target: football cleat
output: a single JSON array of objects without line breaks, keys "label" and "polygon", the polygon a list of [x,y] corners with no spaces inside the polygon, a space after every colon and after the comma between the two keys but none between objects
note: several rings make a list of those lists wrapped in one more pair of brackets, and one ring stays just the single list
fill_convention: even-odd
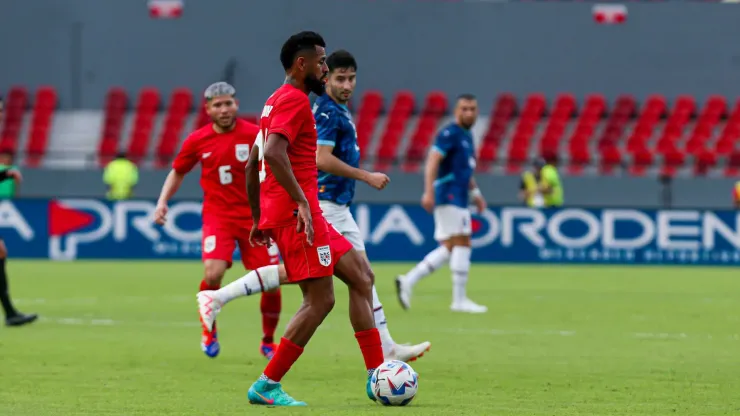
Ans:
[{"label": "football cleat", "polygon": [[397,276],[395,281],[396,283],[397,296],[402,308],[406,310],[410,309],[411,289],[405,279],[405,276]]},{"label": "football cleat", "polygon": [[412,362],[423,356],[428,351],[431,349],[431,342],[426,341],[415,345],[395,344],[390,352],[385,356],[386,360],[396,360],[406,362]]},{"label": "football cleat", "polygon": [[366,393],[369,398],[373,401],[377,401],[377,400],[373,392],[373,382],[374,382],[373,378],[375,371],[373,371],[369,377],[368,377],[366,385]]},{"label": "football cleat", "polygon": [[283,390],[280,383],[270,383],[265,380],[258,380],[252,385],[248,391],[247,396],[250,404],[272,406],[308,406],[305,402],[295,400]]},{"label": "football cleat", "polygon": [[477,304],[471,300],[466,298],[466,299],[457,302],[453,302],[450,308],[452,311],[457,312],[471,313],[475,314],[487,312],[487,307],[482,305]]},{"label": "football cleat", "polygon": [[220,345],[217,338],[216,317],[221,309],[221,303],[213,295],[213,291],[200,291],[197,295],[199,310],[200,321],[202,325],[202,333],[201,350],[209,357],[214,358],[220,353]]},{"label": "football cleat", "polygon": [[263,340],[260,345],[260,352],[263,356],[269,360],[273,357],[277,349],[277,344],[273,343],[265,343]]}]

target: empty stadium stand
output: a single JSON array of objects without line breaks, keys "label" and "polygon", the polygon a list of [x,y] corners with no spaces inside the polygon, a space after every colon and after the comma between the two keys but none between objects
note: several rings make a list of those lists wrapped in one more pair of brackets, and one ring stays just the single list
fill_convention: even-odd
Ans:
[{"label": "empty stadium stand", "polygon": [[[479,151],[478,172],[517,174],[539,155],[560,165],[566,174],[695,175],[738,175],[740,171],[740,100],[732,101],[721,95],[714,95],[702,100],[687,95],[668,98],[656,93],[642,99],[626,94],[609,99],[599,94],[577,97],[566,92],[550,98],[536,92],[519,98],[512,93],[501,93],[495,99],[489,112],[481,115],[473,131]],[[67,112],[57,115],[62,121],[55,123],[55,111],[59,98],[53,87],[41,87],[32,93],[18,85],[6,94],[4,120],[0,133],[0,148],[20,153],[26,166],[43,166],[48,159],[76,157],[104,164],[124,149],[131,159],[147,167],[162,168],[168,167],[185,136],[193,130],[209,122],[201,101],[196,104],[192,92],[184,88],[172,90],[166,102],[161,99],[164,94],[153,86],[139,90],[135,106],[130,108],[129,92],[117,87],[110,88],[98,117],[101,132],[83,136],[84,147],[76,133],[75,154],[60,152],[69,136],[54,129],[72,126],[74,114]],[[368,90],[354,103],[356,128],[364,166],[380,170],[399,168],[406,172],[419,172],[427,151],[441,127],[452,120],[450,96],[435,90],[420,98],[407,91],[399,91],[389,98],[378,91]],[[244,113],[243,118],[257,123],[257,116]],[[90,121],[89,110],[84,117]]]}]

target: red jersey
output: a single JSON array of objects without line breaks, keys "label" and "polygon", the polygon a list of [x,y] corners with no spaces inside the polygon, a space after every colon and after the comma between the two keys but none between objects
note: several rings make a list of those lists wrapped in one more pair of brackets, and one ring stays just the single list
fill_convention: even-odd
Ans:
[{"label": "red jersey", "polygon": [[[317,136],[316,126],[307,94],[289,84],[284,84],[269,97],[263,109],[260,121],[260,131],[261,137],[255,145],[262,146],[270,134],[279,134],[285,137],[289,143],[287,154],[294,174],[308,201],[312,213],[321,215],[318,197],[317,168],[316,162]],[[261,229],[276,228],[296,224],[295,212],[297,205],[272,174],[268,165],[260,160],[260,198],[261,216],[259,225]]]},{"label": "red jersey", "polygon": [[239,220],[252,221],[251,210],[246,192],[245,167],[259,130],[258,126],[237,118],[235,129],[226,133],[217,133],[210,123],[194,132],[188,136],[173,163],[173,169],[179,173],[186,174],[200,161],[202,167],[200,183],[204,193],[203,217],[212,216]]}]

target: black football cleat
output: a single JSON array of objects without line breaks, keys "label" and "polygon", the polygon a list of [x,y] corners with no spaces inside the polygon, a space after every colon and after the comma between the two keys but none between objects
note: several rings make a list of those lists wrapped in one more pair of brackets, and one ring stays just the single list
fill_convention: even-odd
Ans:
[{"label": "black football cleat", "polygon": [[21,326],[32,323],[38,319],[38,314],[27,314],[19,313],[11,317],[5,319],[6,326],[12,327],[13,326]]}]

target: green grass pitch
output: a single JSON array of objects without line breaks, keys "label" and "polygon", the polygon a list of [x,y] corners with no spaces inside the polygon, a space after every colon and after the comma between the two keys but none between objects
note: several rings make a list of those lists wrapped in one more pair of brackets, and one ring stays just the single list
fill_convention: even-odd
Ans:
[{"label": "green grass pitch", "polygon": [[[219,318],[222,353],[214,360],[201,353],[195,294],[202,272],[198,262],[81,262],[59,263],[10,260],[11,290],[21,310],[40,313],[44,319],[26,328],[0,328],[0,415],[26,416],[119,415],[229,415],[292,414],[341,415],[399,414],[410,415],[740,415],[740,271],[731,268],[511,266],[474,265],[468,290],[473,300],[490,306],[487,315],[467,315],[450,313],[450,273],[443,269],[417,285],[411,312],[399,309],[392,278],[410,265],[376,264],[377,284],[392,333],[398,342],[432,341],[432,351],[412,365],[420,375],[420,391],[415,401],[407,408],[385,408],[369,401],[364,394],[365,374],[362,359],[348,321],[346,289],[336,280],[337,306],[283,382],[287,392],[310,405],[304,409],[267,409],[248,405],[245,392],[267,362],[258,353],[261,326],[258,297],[238,299],[226,307]],[[300,302],[297,287],[284,287],[284,311],[278,335]],[[242,274],[236,267],[227,274],[227,282]]]}]

